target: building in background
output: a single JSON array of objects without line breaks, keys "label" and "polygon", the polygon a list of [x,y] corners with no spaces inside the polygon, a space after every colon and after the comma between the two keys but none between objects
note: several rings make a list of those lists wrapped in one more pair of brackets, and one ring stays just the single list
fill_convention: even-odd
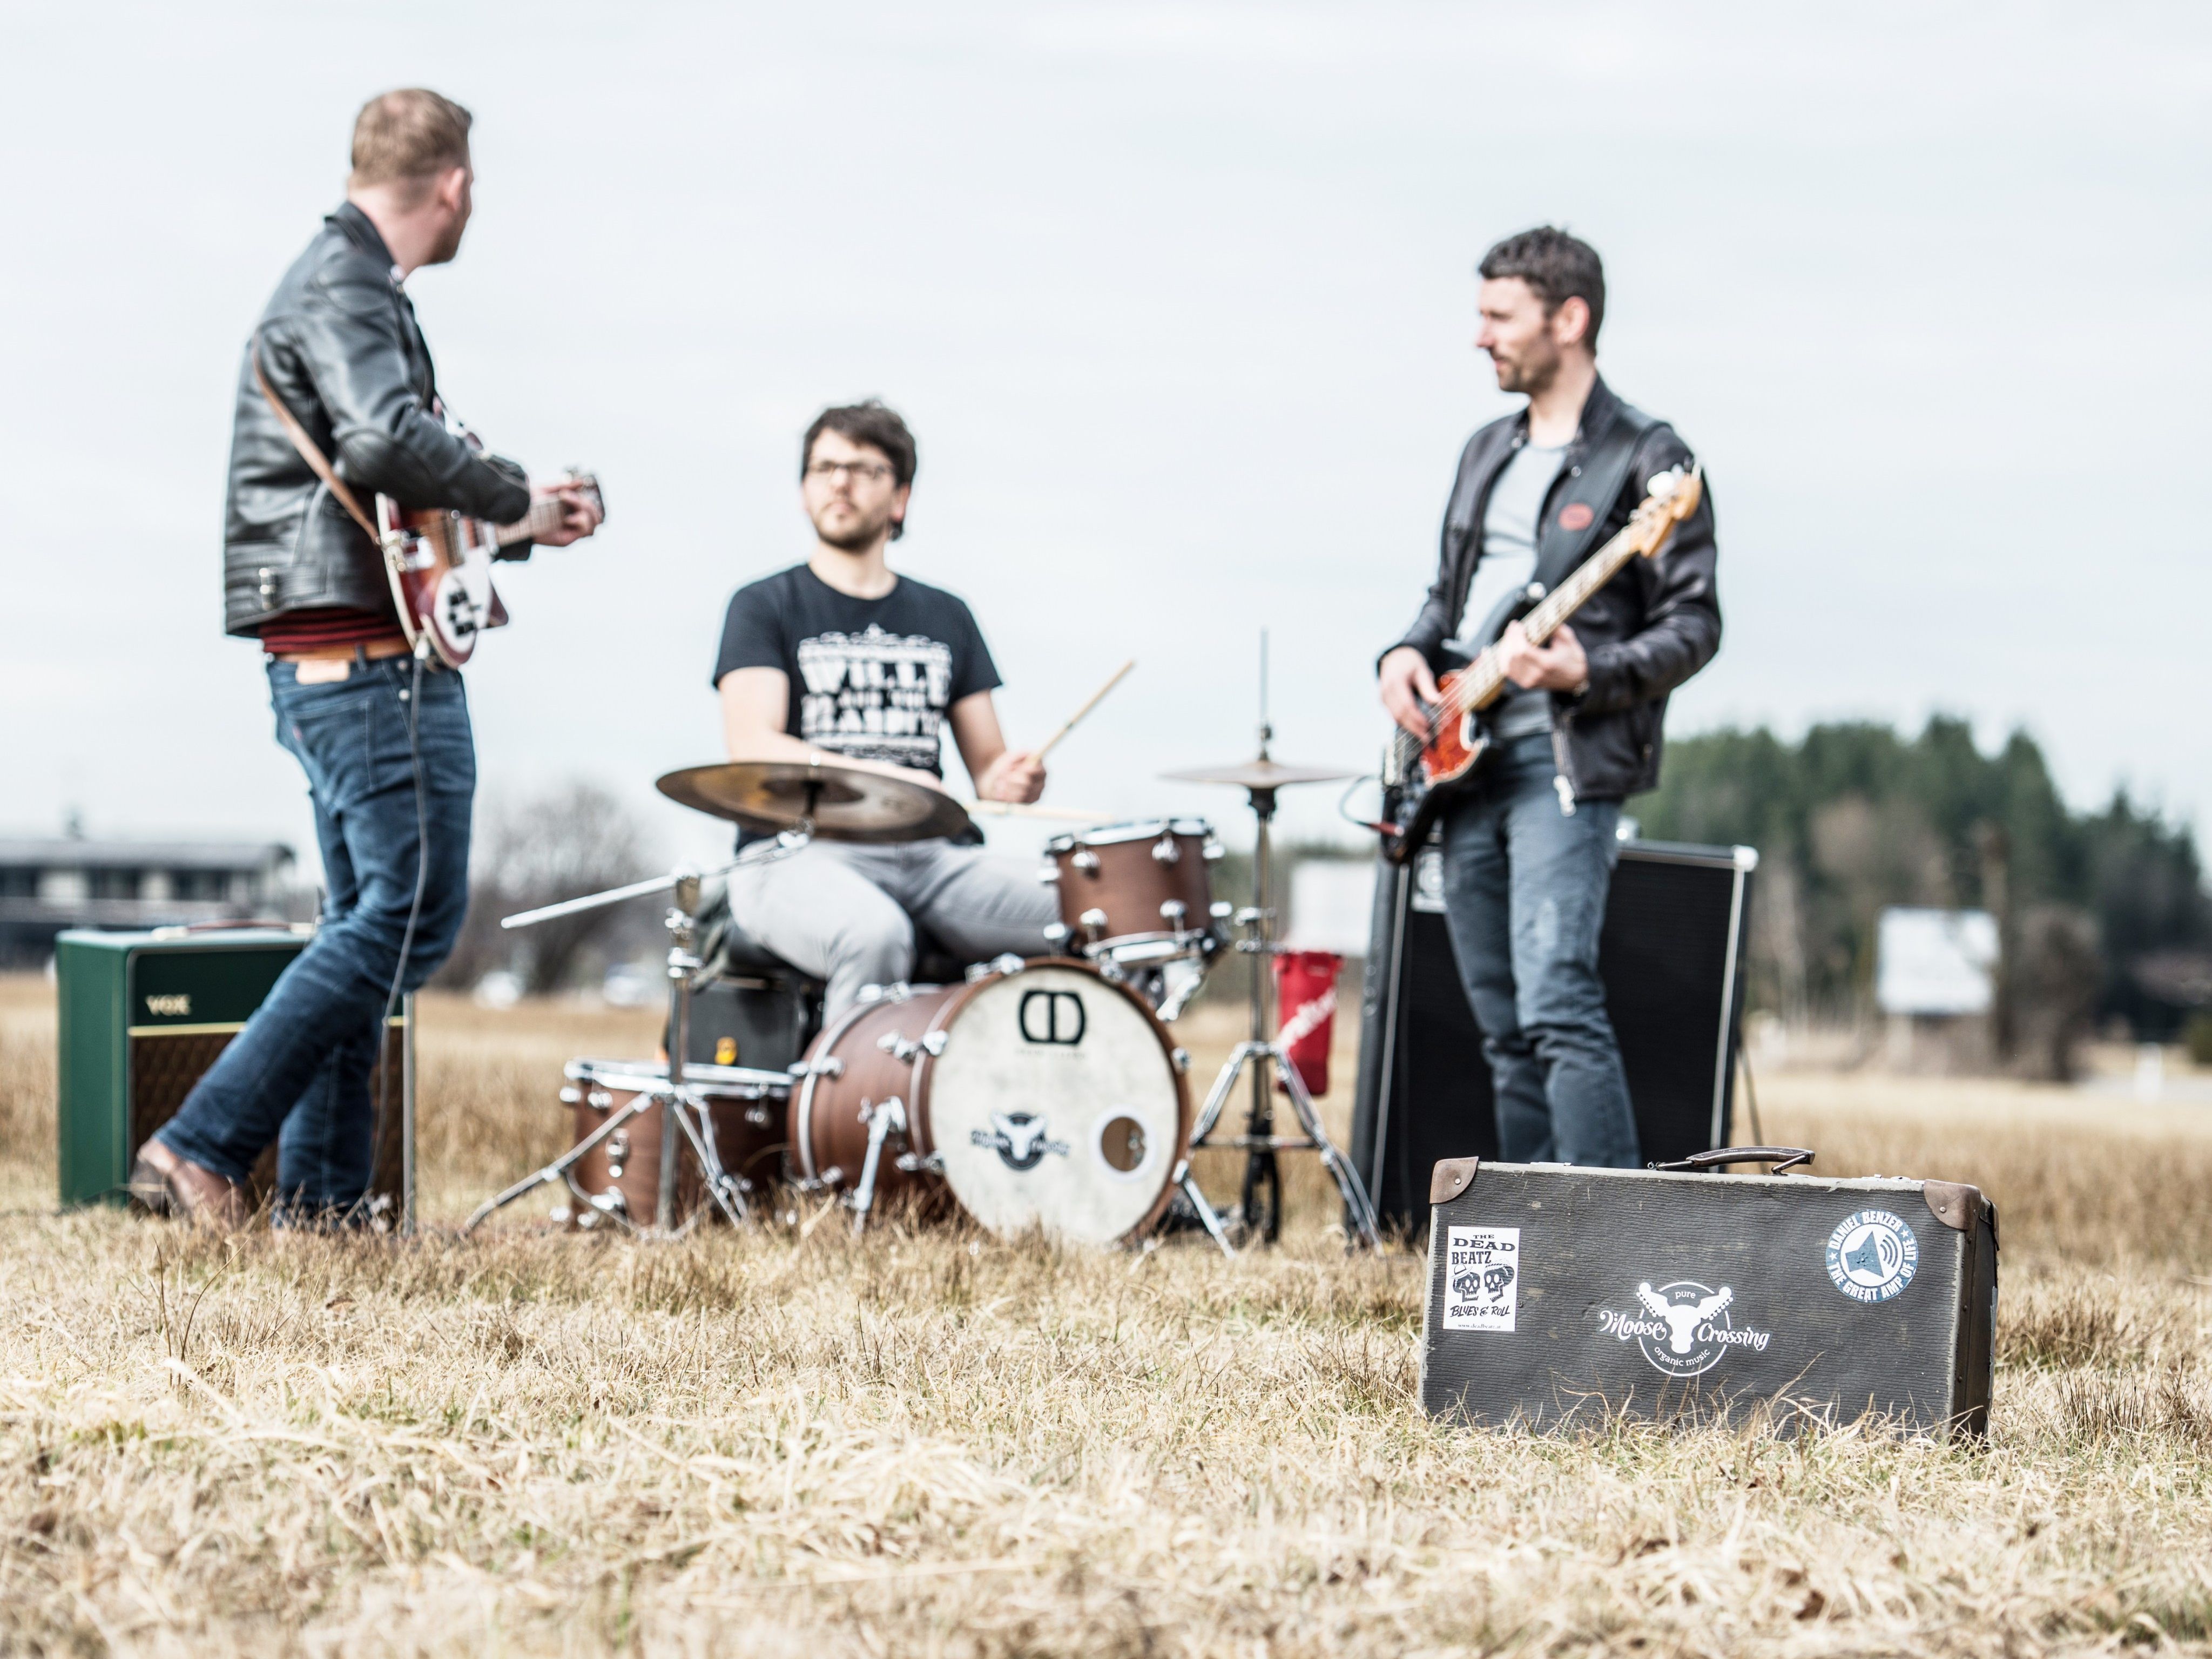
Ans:
[{"label": "building in background", "polygon": [[0,837],[0,967],[41,967],[51,957],[54,936],[68,928],[129,930],[283,915],[295,899],[291,884],[295,855],[289,846],[276,842],[98,840],[67,835],[53,838]]},{"label": "building in background", "polygon": [[1995,1055],[1990,1019],[1996,1006],[2001,935],[1996,917],[1983,910],[1892,907],[1882,909],[1878,919],[1875,1000],[1888,1022],[1889,1060],[1901,1069],[1977,1072],[1988,1069]]}]

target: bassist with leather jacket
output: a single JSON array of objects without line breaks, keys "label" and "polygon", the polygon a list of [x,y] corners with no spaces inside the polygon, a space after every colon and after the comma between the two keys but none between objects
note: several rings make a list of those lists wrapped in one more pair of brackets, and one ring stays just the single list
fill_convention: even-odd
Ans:
[{"label": "bassist with leather jacket", "polygon": [[1500,389],[1529,395],[1527,409],[1480,429],[1466,446],[1445,516],[1439,573],[1412,629],[1380,659],[1379,693],[1397,724],[1425,742],[1440,696],[1435,676],[1494,643],[1510,692],[1484,712],[1492,750],[1441,820],[1446,921],[1493,1079],[1502,1158],[1632,1168],[1640,1160],[1634,1119],[1595,963],[1623,799],[1657,783],[1667,696],[1712,657],[1720,637],[1710,487],[1656,559],[1633,558],[1540,646],[1512,619],[1534,592],[1550,591],[1625,525],[1661,476],[1694,459],[1674,429],[1620,400],[1596,374],[1595,345],[1604,308],[1603,269],[1594,249],[1547,227],[1501,241],[1481,261],[1480,346],[1492,355]]},{"label": "bassist with leather jacket", "polygon": [[247,1173],[272,1140],[278,1146],[276,1216],[289,1221],[356,1218],[373,1173],[371,1078],[378,1070],[388,1010],[436,969],[450,951],[464,916],[476,755],[461,676],[410,650],[379,543],[353,514],[379,492],[407,510],[451,509],[502,525],[527,519],[539,543],[560,545],[593,533],[600,517],[594,500],[564,484],[533,492],[518,465],[486,458],[441,419],[428,351],[402,284],[410,272],[456,254],[472,206],[468,112],[433,92],[410,88],[373,99],[356,121],[348,197],[280,283],[242,356],[229,479],[224,572],[225,628],[262,645],[279,742],[299,761],[309,785],[327,891],[320,927],[170,1120],[142,1146],[131,1190],[148,1206],[229,1227],[246,1218]]}]

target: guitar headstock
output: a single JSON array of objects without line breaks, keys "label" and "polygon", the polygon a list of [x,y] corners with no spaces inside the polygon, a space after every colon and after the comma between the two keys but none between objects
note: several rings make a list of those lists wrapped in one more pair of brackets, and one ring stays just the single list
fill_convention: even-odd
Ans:
[{"label": "guitar headstock", "polygon": [[558,476],[545,482],[552,485],[575,489],[587,499],[598,513],[603,523],[606,516],[606,509],[603,493],[595,475],[579,467],[571,466]]},{"label": "guitar headstock", "polygon": [[1694,513],[1702,498],[1702,465],[1694,463],[1686,472],[1680,466],[1653,476],[1645,500],[1638,507],[1624,532],[1637,553],[1647,557],[1654,556],[1664,548],[1674,526]]}]

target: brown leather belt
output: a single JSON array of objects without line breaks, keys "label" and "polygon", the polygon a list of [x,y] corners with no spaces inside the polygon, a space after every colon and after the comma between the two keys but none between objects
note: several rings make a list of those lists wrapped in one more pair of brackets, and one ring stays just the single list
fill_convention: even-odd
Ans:
[{"label": "brown leather belt", "polygon": [[270,653],[276,660],[291,662],[380,660],[408,654],[410,648],[404,639],[391,638],[362,643],[346,643],[313,647],[303,651]]}]

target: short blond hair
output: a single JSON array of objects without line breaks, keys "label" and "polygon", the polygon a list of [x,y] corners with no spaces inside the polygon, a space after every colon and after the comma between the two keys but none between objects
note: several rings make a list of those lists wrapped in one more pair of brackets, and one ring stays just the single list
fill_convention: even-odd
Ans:
[{"label": "short blond hair", "polygon": [[434,92],[422,88],[404,88],[381,94],[364,105],[356,120],[351,148],[352,188],[392,182],[427,181],[452,168],[469,164],[469,136],[473,117],[467,109]]}]

